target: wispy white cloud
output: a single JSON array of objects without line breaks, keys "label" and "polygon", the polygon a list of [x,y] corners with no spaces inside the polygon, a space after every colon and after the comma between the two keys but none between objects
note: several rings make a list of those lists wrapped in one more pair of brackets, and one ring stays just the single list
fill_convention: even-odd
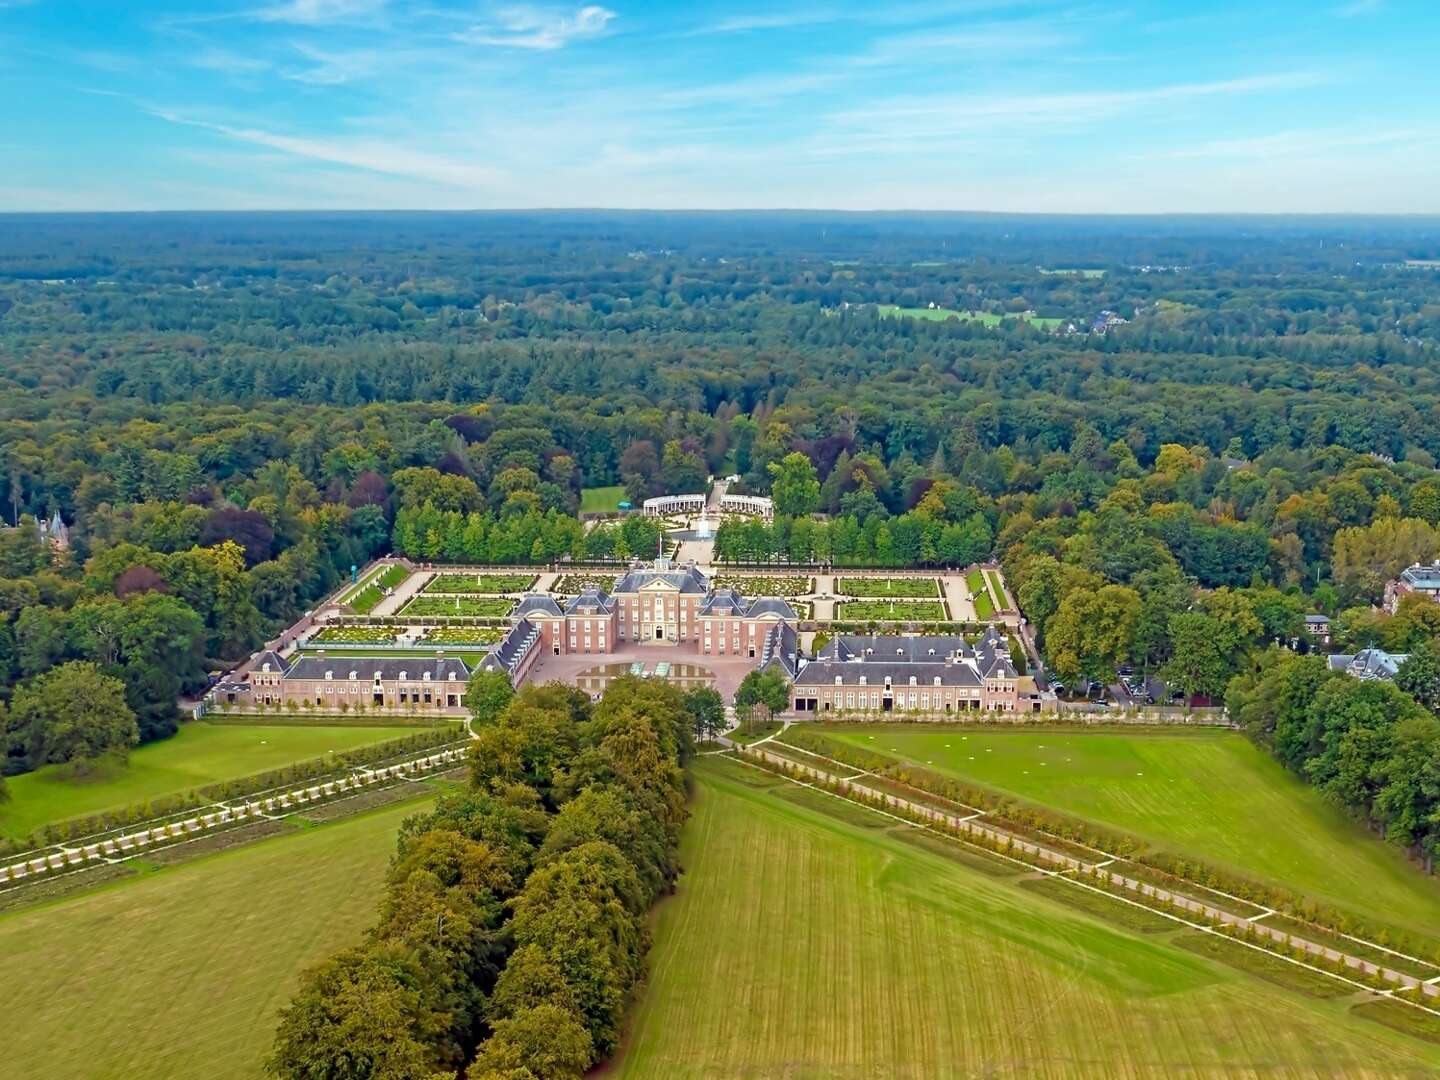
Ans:
[{"label": "wispy white cloud", "polygon": [[368,18],[376,15],[385,7],[387,0],[282,0],[284,1],[253,11],[254,17],[262,21],[290,23],[306,25],[317,25]]},{"label": "wispy white cloud", "polygon": [[303,43],[295,43],[293,48],[311,64],[306,68],[281,70],[282,77],[293,81],[319,86],[337,86],[371,75],[376,71],[383,59],[383,54],[369,49],[334,51],[321,50]]},{"label": "wispy white cloud", "polygon": [[812,9],[783,12],[767,12],[731,15],[701,25],[687,32],[687,36],[737,34],[758,31],[787,29],[825,24],[840,20],[843,16],[839,11],[824,9]]},{"label": "wispy white cloud", "polygon": [[554,8],[544,8],[525,5],[505,8],[497,11],[492,21],[475,25],[454,35],[455,39],[466,43],[545,51],[560,49],[576,41],[604,35],[617,13],[593,3],[571,11]]},{"label": "wispy white cloud", "polygon": [[272,66],[268,60],[259,57],[239,54],[225,49],[210,47],[205,47],[199,51],[186,55],[185,61],[189,66],[230,75],[249,75],[258,74],[270,70]]},{"label": "wispy white cloud", "polygon": [[502,172],[486,163],[425,151],[393,140],[375,137],[339,137],[293,136],[257,128],[218,123],[188,116],[174,110],[146,106],[146,112],[170,123],[207,130],[237,141],[261,146],[297,157],[388,175],[408,177],[476,191],[492,188],[504,179]]},{"label": "wispy white cloud", "polygon": [[1274,158],[1292,160],[1299,158],[1312,158],[1358,148],[1396,145],[1413,146],[1422,142],[1432,142],[1440,138],[1440,130],[1398,129],[1356,131],[1334,130],[1292,130],[1251,137],[1212,140],[1176,148],[1158,156],[1189,159],[1212,158]]}]

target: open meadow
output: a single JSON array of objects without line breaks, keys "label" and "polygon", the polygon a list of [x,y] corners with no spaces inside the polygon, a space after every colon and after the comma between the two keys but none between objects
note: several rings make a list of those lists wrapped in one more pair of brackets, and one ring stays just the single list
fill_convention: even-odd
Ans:
[{"label": "open meadow", "polygon": [[140,1080],[161,1077],[205,1077],[214,1080],[258,1080],[270,1048],[278,1009],[289,1000],[302,969],[355,941],[372,921],[400,821],[427,806],[423,798],[324,826],[304,829],[0,917],[0,984],[10,989],[5,1008],[5,1035],[0,1074],[18,1077],[85,1077],[91,1080]]},{"label": "open meadow", "polygon": [[11,799],[0,804],[0,835],[22,839],[46,823],[124,808],[208,784],[257,774],[298,762],[413,734],[419,729],[402,725],[373,726],[357,723],[328,725],[260,723],[256,724],[191,722],[183,724],[175,736],[133,749],[125,766],[102,765],[90,776],[72,779],[63,766],[50,766],[7,779]]},{"label": "open meadow", "polygon": [[676,895],[659,909],[649,984],[631,1019],[620,1057],[603,1075],[632,1078],[743,1077],[1164,1076],[1425,1075],[1440,1067],[1440,1048],[1355,1017],[1328,986],[1310,996],[1275,986],[1182,947],[1190,931],[1168,931],[1150,915],[1131,926],[1095,916],[1063,900],[1058,888],[861,809],[727,761],[710,759],[695,766],[698,793],[681,852],[687,872]]},{"label": "open meadow", "polygon": [[898,757],[1021,799],[1130,833],[1150,843],[1154,849],[1199,858],[1375,918],[1433,934],[1440,925],[1440,882],[1425,876],[1398,851],[1358,825],[1236,732],[1218,730],[1159,732],[1014,731],[977,728],[860,725],[822,729],[824,734],[842,742]]},{"label": "open meadow", "polygon": [[619,503],[626,498],[624,486],[620,485],[592,487],[582,489],[579,509],[581,513],[613,513],[619,509]]}]

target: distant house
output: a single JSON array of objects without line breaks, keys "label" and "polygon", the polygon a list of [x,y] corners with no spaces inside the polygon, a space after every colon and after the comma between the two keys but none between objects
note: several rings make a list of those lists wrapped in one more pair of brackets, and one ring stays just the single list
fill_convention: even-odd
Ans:
[{"label": "distant house", "polygon": [[1414,593],[1423,595],[1433,600],[1440,600],[1440,560],[1429,564],[1415,564],[1402,571],[1399,577],[1386,586],[1384,600],[1385,610],[1392,614],[1397,610],[1400,599],[1406,595]]},{"label": "distant house", "polygon": [[1335,654],[1327,658],[1328,668],[1333,671],[1342,671],[1354,678],[1364,681],[1382,680],[1393,681],[1398,669],[1408,658],[1408,654],[1394,654],[1378,648],[1369,648],[1354,654]]},{"label": "distant house", "polygon": [[[27,528],[27,522],[31,522],[41,543],[58,552],[68,549],[70,545],[70,531],[56,511],[49,520],[41,519],[33,520],[23,515],[19,525],[13,528]],[[10,526],[2,526],[7,531],[12,531]]]},{"label": "distant house", "polygon": [[1307,614],[1305,618],[1305,631],[1308,638],[1315,644],[1326,645],[1330,644],[1331,630],[1329,617],[1322,614]]}]

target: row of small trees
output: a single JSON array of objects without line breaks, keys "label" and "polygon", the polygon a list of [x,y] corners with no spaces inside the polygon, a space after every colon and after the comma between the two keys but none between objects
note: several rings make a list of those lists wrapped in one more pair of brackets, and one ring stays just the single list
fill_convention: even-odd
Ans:
[{"label": "row of small trees", "polygon": [[362,943],[304,974],[300,991],[283,1013],[269,1069],[274,1076],[311,1080],[453,1076],[462,1067],[470,1078],[574,1079],[615,1049],[626,1005],[643,975],[648,940],[646,912],[679,874],[675,854],[686,809],[684,764],[692,752],[691,719],[677,690],[661,681],[624,678],[611,683],[599,705],[577,690],[557,685],[526,688],[512,697],[503,676],[481,676],[466,697],[478,727],[471,785],[403,825],[377,923]]}]

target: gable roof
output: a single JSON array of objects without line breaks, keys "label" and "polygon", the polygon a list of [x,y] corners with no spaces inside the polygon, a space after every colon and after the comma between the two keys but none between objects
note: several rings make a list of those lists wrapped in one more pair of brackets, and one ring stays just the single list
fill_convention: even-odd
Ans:
[{"label": "gable roof", "polygon": [[571,614],[583,611],[593,611],[607,614],[613,610],[614,604],[610,596],[598,587],[587,587],[577,596],[569,601],[565,608],[565,614]]},{"label": "gable roof", "polygon": [[556,601],[548,595],[532,593],[524,596],[515,610],[514,615],[521,617],[534,614],[553,616],[558,617],[563,613]]},{"label": "gable roof", "polygon": [[797,616],[793,608],[785,599],[778,597],[762,597],[754,600],[745,613],[747,617],[754,617],[766,615],[775,615],[783,620],[792,621],[796,620]]},{"label": "gable roof", "polygon": [[703,594],[709,591],[708,580],[693,565],[678,569],[662,567],[653,568],[635,568],[626,573],[616,584],[612,590],[612,594],[637,593],[646,588],[658,586],[672,589],[683,594]]},{"label": "gable roof", "polygon": [[268,649],[261,652],[257,657],[251,670],[255,672],[266,672],[268,667],[268,673],[284,673],[290,665],[277,651]]},{"label": "gable roof", "polygon": [[502,671],[512,674],[523,658],[540,640],[540,629],[527,619],[522,618],[515,624],[501,641],[495,644],[478,665],[476,669],[490,672]]}]

